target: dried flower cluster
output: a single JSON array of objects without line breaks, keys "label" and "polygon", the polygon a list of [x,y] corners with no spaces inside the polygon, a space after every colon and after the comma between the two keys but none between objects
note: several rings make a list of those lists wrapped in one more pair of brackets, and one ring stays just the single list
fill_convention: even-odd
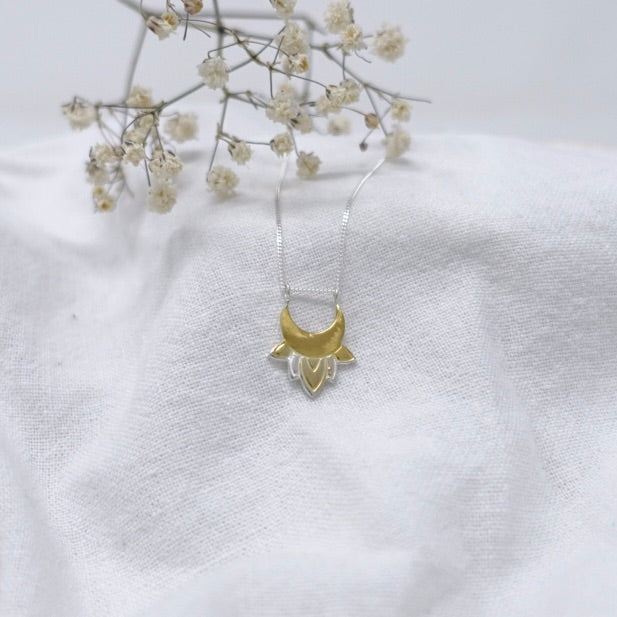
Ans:
[{"label": "dried flower cluster", "polygon": [[[323,16],[323,26],[306,16],[296,13],[297,0],[270,0],[269,14],[245,13],[245,21],[271,17],[274,28],[270,37],[227,25],[231,20],[219,8],[218,0],[211,0],[209,13],[201,0],[166,1],[159,14],[145,14],[138,0],[119,0],[127,6],[140,13],[149,31],[161,41],[177,35],[184,41],[189,32],[205,34],[210,49],[196,63],[197,84],[168,100],[155,101],[149,89],[130,83],[124,100],[113,103],[93,102],[77,97],[61,108],[71,127],[80,130],[97,124],[103,140],[90,149],[86,170],[93,187],[92,193],[95,211],[113,211],[126,184],[126,167],[142,166],[148,183],[147,205],[150,210],[160,213],[169,212],[177,201],[176,179],[184,167],[176,147],[198,136],[197,114],[173,112],[172,106],[204,87],[217,91],[221,104],[221,114],[216,125],[215,140],[205,178],[208,188],[221,198],[232,196],[240,180],[232,166],[244,166],[250,162],[254,148],[265,147],[279,157],[295,155],[297,174],[302,179],[314,178],[322,162],[317,154],[303,150],[301,146],[302,135],[314,132],[335,136],[351,133],[352,117],[359,117],[367,129],[359,147],[365,151],[372,133],[380,132],[386,158],[397,158],[410,147],[410,135],[402,125],[410,119],[411,102],[423,100],[388,91],[368,81],[351,66],[353,59],[366,62],[365,52],[392,63],[404,54],[406,40],[399,27],[385,24],[373,33],[366,32],[355,20],[353,8],[348,0],[331,0]],[[231,103],[249,105],[263,112],[278,129],[267,142],[236,137],[226,125],[227,108]],[[266,91],[259,93],[241,87],[240,76],[243,68],[250,65],[261,67],[267,80]],[[337,83],[323,83],[312,71],[317,54],[338,68],[340,78]],[[220,163],[221,144],[225,144],[231,165]],[[134,73],[137,55],[129,72]]]}]

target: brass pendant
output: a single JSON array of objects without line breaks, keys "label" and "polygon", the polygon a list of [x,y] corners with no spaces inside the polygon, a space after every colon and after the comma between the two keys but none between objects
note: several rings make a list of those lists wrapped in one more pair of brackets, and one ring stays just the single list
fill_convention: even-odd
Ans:
[{"label": "brass pendant", "polygon": [[338,363],[344,364],[353,363],[355,359],[351,351],[342,344],[345,328],[345,319],[342,311],[337,303],[335,319],[329,327],[319,332],[309,332],[298,327],[291,317],[288,305],[283,308],[280,317],[280,323],[283,340],[271,350],[270,356],[278,360],[283,360],[288,362],[289,375],[292,380],[299,379],[305,392],[312,397],[316,396],[321,390],[327,381],[332,381],[336,375]]}]

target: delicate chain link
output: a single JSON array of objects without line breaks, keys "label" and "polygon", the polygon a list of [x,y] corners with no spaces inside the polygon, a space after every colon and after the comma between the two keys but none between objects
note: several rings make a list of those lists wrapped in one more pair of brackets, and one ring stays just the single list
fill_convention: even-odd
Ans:
[{"label": "delicate chain link", "polygon": [[357,196],[365,184],[379,169],[385,163],[385,158],[380,159],[375,165],[357,184],[347,200],[342,217],[339,238],[339,247],[337,257],[337,268],[334,288],[319,288],[293,287],[287,282],[281,209],[281,200],[282,186],[287,170],[289,157],[287,155],[282,162],[279,179],[276,186],[275,193],[276,239],[276,249],[279,268],[279,282],[285,302],[289,302],[291,294],[312,294],[333,295],[335,304],[338,300],[343,280],[346,243],[351,208]]}]

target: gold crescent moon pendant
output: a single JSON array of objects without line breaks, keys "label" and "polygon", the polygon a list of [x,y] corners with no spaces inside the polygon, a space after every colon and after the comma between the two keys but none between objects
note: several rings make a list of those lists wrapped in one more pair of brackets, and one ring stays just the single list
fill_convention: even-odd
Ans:
[{"label": "gold crescent moon pendant", "polygon": [[345,364],[355,362],[354,354],[342,344],[345,328],[345,318],[339,305],[337,303],[335,318],[329,327],[319,332],[309,332],[301,328],[296,324],[291,316],[288,305],[283,308],[280,317],[280,324],[283,340],[271,350],[270,356],[278,360],[288,361],[289,374],[291,379],[299,379],[306,393],[312,397],[319,393],[327,381],[332,381],[335,376],[338,363]]}]

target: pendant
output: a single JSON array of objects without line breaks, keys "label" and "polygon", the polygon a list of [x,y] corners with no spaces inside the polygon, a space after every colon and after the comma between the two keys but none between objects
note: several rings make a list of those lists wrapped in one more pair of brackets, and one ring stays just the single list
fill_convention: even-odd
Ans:
[{"label": "pendant", "polygon": [[355,359],[351,351],[342,344],[345,328],[345,319],[342,311],[337,303],[335,319],[329,327],[319,332],[308,332],[298,327],[291,317],[288,305],[283,308],[280,317],[280,324],[283,340],[271,350],[270,356],[278,360],[287,361],[288,365],[289,376],[293,380],[299,379],[304,390],[310,397],[316,396],[321,390],[327,381],[334,380],[337,370],[337,363],[345,364],[352,363]]}]

